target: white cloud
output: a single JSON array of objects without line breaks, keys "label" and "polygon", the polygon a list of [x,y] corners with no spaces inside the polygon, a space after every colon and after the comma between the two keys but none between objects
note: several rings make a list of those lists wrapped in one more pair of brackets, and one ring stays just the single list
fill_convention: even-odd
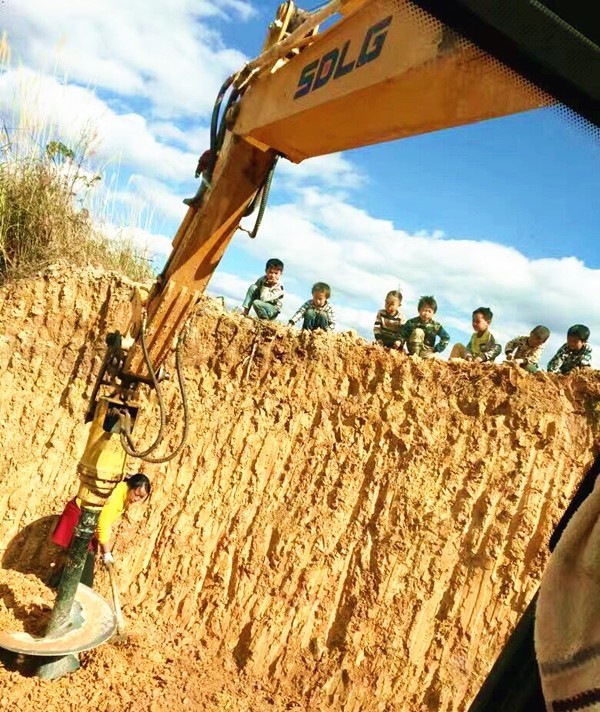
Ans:
[{"label": "white cloud", "polygon": [[[132,169],[142,170],[148,174],[166,179],[179,180],[193,175],[199,152],[184,151],[160,142],[152,133],[144,116],[135,113],[117,114],[91,90],[74,85],[61,83],[56,78],[40,75],[30,70],[23,68],[19,70],[8,71],[0,75],[0,112],[5,115],[14,114],[13,125],[27,125],[32,134],[56,133],[66,142],[79,142],[83,136],[89,137],[95,159],[102,162],[121,163]],[[21,108],[21,119],[18,115],[17,107]]]},{"label": "white cloud", "polygon": [[137,174],[133,174],[129,179],[127,189],[113,194],[112,199],[130,207],[137,214],[144,214],[146,220],[150,222],[164,222],[172,219],[178,223],[182,221],[188,208],[182,202],[183,197],[188,196],[174,194],[171,188],[161,181]]},{"label": "white cloud", "polygon": [[371,310],[348,307],[343,304],[337,304],[334,311],[336,319],[336,330],[340,331],[355,330],[369,341],[373,341],[373,326],[375,318],[375,313]]},{"label": "white cloud", "polygon": [[209,284],[208,293],[215,296],[222,296],[239,306],[242,302],[249,286],[252,280],[246,280],[237,275],[225,272],[217,271],[214,275]]},{"label": "white cloud", "polygon": [[342,153],[334,153],[308,159],[298,164],[293,163],[285,159],[279,160],[276,172],[278,178],[284,186],[297,189],[310,185],[319,184],[327,186],[330,193],[334,190],[342,190],[359,187],[365,183],[366,179]]},{"label": "white cloud", "polygon": [[109,223],[105,223],[100,226],[104,234],[110,239],[116,242],[123,242],[134,246],[151,261],[169,254],[172,248],[171,239],[161,234],[156,234],[134,225],[130,226],[117,225]]},{"label": "white cloud", "polygon": [[150,102],[154,114],[166,117],[206,115],[211,109],[218,88],[226,77],[243,66],[247,58],[238,51],[225,46],[219,34],[206,23],[207,18],[218,17],[226,21],[235,17],[246,21],[254,12],[252,5],[242,0],[172,0],[168,3],[149,2],[145,0],[131,0],[125,3],[114,0],[86,3],[74,3],[69,0],[54,0],[50,11],[43,0],[31,0],[11,6],[11,30],[9,38],[14,54],[27,66],[37,69],[55,67],[60,74],[66,73],[70,80],[87,86],[91,85],[124,96],[134,95]]},{"label": "white cloud", "polygon": [[[10,37],[13,65],[20,65],[18,70],[0,66],[0,115],[6,125],[19,127],[15,133],[31,136],[40,147],[50,138],[59,138],[72,148],[84,135],[90,142],[90,170],[102,174],[105,181],[97,188],[91,206],[107,216],[143,215],[142,228],[158,231],[151,224],[156,217],[160,228],[173,233],[186,210],[180,201],[195,192],[198,182],[193,176],[198,157],[209,145],[208,119],[219,86],[228,74],[241,67],[246,59],[239,51],[228,48],[211,22],[245,21],[256,12],[246,0],[175,0],[167,5],[136,0],[129,3],[107,2],[75,4],[62,0],[54,1],[51,12],[38,0],[10,7]],[[173,223],[166,229],[165,220]]]},{"label": "white cloud", "polygon": [[[242,0],[221,0],[221,3],[205,3],[207,10],[210,8],[214,9],[221,5],[224,10],[229,8],[235,11],[239,15],[242,20],[246,20],[256,14],[256,11],[251,4]],[[222,16],[227,17],[226,13],[221,12]]]},{"label": "white cloud", "polygon": [[189,150],[199,155],[203,150],[209,146],[210,134],[208,127],[195,126],[183,129],[171,122],[165,121],[158,121],[148,123],[149,129],[157,140],[163,141],[177,145]]}]

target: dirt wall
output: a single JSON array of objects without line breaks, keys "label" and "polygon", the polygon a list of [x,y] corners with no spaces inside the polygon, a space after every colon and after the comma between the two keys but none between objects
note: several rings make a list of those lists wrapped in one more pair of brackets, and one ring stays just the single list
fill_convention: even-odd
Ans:
[{"label": "dirt wall", "polygon": [[[215,300],[204,300],[185,348],[184,360],[191,414],[189,442],[179,457],[165,466],[128,461],[128,471],[144,470],[155,484],[152,500],[120,525],[116,546],[126,615],[144,625],[146,645],[168,638],[185,646],[186,660],[195,659],[197,681],[212,667],[235,679],[236,709],[266,709],[280,701],[291,709],[361,711],[465,710],[537,586],[546,558],[548,537],[591,459],[598,436],[599,373],[561,377],[540,373],[532,376],[505,366],[416,361],[348,335],[307,334],[226,313]],[[88,270],[74,275],[52,270],[44,276],[0,289],[0,554],[37,551],[19,532],[58,511],[77,490],[76,467],[87,437],[83,418],[108,331],[126,325],[130,285],[116,276]],[[165,387],[168,408],[173,417],[164,451],[175,446],[183,426],[175,379]],[[167,685],[170,710],[189,709],[194,694],[172,675]],[[150,403],[134,434],[141,444],[151,443],[157,426],[157,405]],[[31,699],[45,699],[39,682],[28,681]],[[252,706],[259,687],[265,695]]]}]

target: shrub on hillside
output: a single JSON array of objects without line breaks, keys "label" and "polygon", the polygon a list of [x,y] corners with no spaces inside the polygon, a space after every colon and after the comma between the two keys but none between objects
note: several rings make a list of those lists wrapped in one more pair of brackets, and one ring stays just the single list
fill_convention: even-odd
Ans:
[{"label": "shrub on hillside", "polygon": [[36,149],[35,142],[30,142],[25,150],[4,130],[2,138],[2,161],[0,165],[0,280],[4,281],[28,275],[54,263],[65,262],[75,266],[91,265],[118,271],[135,280],[144,281],[152,278],[153,274],[148,262],[132,242],[111,240],[99,230],[84,205],[86,196],[102,178],[98,175],[85,169],[85,149],[73,149],[56,140],[48,141],[43,150]]}]

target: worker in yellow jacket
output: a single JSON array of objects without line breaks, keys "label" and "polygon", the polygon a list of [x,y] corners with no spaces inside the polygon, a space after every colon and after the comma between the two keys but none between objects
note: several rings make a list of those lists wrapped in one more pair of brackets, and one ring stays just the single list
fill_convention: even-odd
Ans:
[{"label": "worker in yellow jacket", "polygon": [[[133,504],[145,501],[151,493],[151,485],[147,476],[141,473],[137,473],[126,478],[116,486],[100,512],[96,532],[90,543],[90,547],[82,575],[81,582],[91,587],[93,582],[95,554],[100,549],[104,563],[114,563],[111,540],[112,526],[126,511]],[[77,498],[73,498],[67,504],[56,525],[51,537],[52,541],[59,546],[66,549],[70,547],[81,513],[81,501]],[[62,569],[52,577],[51,585],[58,585]]]}]

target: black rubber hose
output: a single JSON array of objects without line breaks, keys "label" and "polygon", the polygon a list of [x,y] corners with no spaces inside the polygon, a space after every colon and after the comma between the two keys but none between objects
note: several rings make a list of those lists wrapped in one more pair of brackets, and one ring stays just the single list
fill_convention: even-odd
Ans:
[{"label": "black rubber hose", "polygon": [[184,422],[183,432],[179,443],[175,450],[169,454],[162,457],[144,457],[144,461],[154,464],[158,464],[167,462],[175,458],[182,450],[186,443],[189,429],[189,410],[186,391],[182,371],[180,356],[180,347],[184,340],[183,338],[178,341],[176,349],[176,368],[180,393],[181,394]]},{"label": "black rubber hose", "polygon": [[160,420],[159,431],[153,443],[144,451],[140,452],[135,450],[135,447],[131,439],[129,423],[128,424],[129,416],[127,412],[125,427],[121,429],[120,437],[122,446],[126,453],[131,456],[142,459],[155,450],[162,441],[166,422],[165,408],[161,390],[156,375],[149,357],[145,336],[145,317],[141,329],[141,344],[144,357],[159,404]]},{"label": "black rubber hose", "polygon": [[249,206],[244,216],[245,217],[253,213],[257,200],[260,194],[260,202],[259,209],[254,228],[250,231],[240,228],[249,235],[250,238],[254,239],[258,233],[267,205],[270,189],[274,174],[277,162],[279,157],[276,156],[272,165],[262,186]]}]

